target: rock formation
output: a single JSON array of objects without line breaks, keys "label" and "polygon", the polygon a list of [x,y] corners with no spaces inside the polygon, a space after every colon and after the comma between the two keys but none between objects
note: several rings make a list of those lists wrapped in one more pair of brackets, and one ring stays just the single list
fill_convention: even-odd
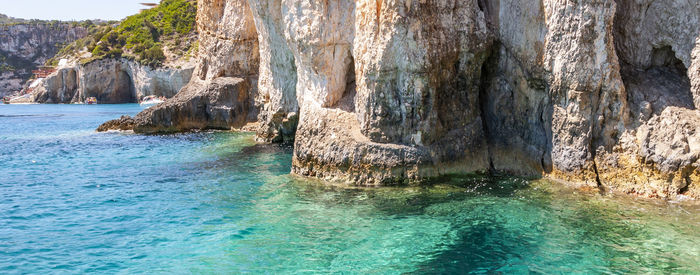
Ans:
[{"label": "rock formation", "polygon": [[[695,109],[700,103],[700,1],[602,0],[580,1],[556,0],[520,1],[449,0],[445,1],[380,0],[332,1],[286,0],[199,1],[200,55],[197,76],[182,93],[203,97],[183,96],[137,115],[134,130],[151,134],[155,128],[173,130],[237,127],[259,112],[258,140],[272,142],[294,141],[293,172],[302,175],[369,185],[417,182],[445,174],[495,171],[530,177],[546,177],[646,196],[672,198],[681,195],[700,199],[700,131],[700,111]],[[223,100],[206,100],[203,105],[200,98],[219,98],[222,92],[238,93]],[[234,110],[224,115],[211,111],[222,105]],[[139,121],[149,121],[148,130],[139,130]],[[239,78],[228,86],[219,83],[230,77]],[[183,104],[201,109],[182,108]]]},{"label": "rock formation", "polygon": [[696,41],[695,47],[692,53],[691,65],[688,71],[688,75],[691,82],[691,89],[695,108],[700,108],[700,37],[698,37]]},{"label": "rock formation", "polygon": [[196,80],[191,82],[179,93],[173,98],[165,102],[141,112],[135,118],[125,117],[102,124],[97,131],[120,130],[133,130],[138,133],[151,134],[180,132],[194,130],[217,129],[227,130],[236,127],[240,128],[248,122],[247,113],[252,107],[248,106],[250,89],[249,82],[239,78],[219,77],[206,82]]},{"label": "rock formation", "polygon": [[258,79],[258,91],[259,95],[256,100],[260,110],[259,121],[261,125],[258,131],[257,139],[264,142],[289,142],[293,141],[298,122],[298,116],[299,106],[296,93],[297,75],[294,55],[286,41],[283,19],[282,0],[272,0],[270,1],[247,1],[251,8],[257,30],[260,53],[260,63]]},{"label": "rock formation", "polygon": [[24,87],[25,83],[32,75],[31,71],[44,64],[47,60],[55,55],[60,49],[60,45],[71,42],[86,36],[88,32],[87,28],[75,24],[65,23],[39,22],[27,22],[15,24],[0,25],[0,97],[20,90]]},{"label": "rock formation", "polygon": [[132,129],[136,132],[149,134],[208,129],[229,129],[243,126],[248,122],[255,120],[258,114],[255,99],[257,92],[258,79],[259,51],[256,31],[251,10],[246,1],[220,1],[202,0],[198,6],[198,24],[200,48],[199,60],[190,81],[174,98],[144,111],[132,119],[126,118],[108,122],[100,127],[99,131]]},{"label": "rock formation", "polygon": [[67,103],[84,102],[87,97],[96,97],[99,103],[136,103],[145,96],[153,95],[171,98],[189,82],[194,70],[194,62],[182,64],[178,67],[151,68],[126,59],[113,59],[109,58],[90,62],[86,64],[73,64],[60,68],[42,81],[32,94],[33,101],[40,103]]}]

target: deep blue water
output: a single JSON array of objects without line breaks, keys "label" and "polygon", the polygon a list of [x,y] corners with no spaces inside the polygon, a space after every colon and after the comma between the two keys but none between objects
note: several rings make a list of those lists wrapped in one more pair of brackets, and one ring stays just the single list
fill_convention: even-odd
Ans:
[{"label": "deep blue water", "polygon": [[352,274],[443,273],[700,273],[700,208],[695,204],[640,200],[625,196],[602,195],[573,189],[545,181],[526,181],[508,178],[453,178],[430,187],[390,188],[348,188],[290,176],[291,148],[269,145],[255,145],[252,134],[216,132],[155,136],[93,132],[100,123],[126,114],[133,115],[142,109],[137,105],[0,105],[0,274],[31,273],[143,273],[210,274],[233,273],[348,273]]}]

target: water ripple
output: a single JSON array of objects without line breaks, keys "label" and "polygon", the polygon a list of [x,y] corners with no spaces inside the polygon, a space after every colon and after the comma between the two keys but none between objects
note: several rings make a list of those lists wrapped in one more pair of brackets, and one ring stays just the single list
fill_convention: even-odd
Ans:
[{"label": "water ripple", "polygon": [[0,273],[393,273],[700,273],[700,230],[700,207],[577,192],[549,182],[492,177],[456,177],[443,179],[430,186],[403,188],[350,188],[289,176],[292,148],[282,146],[256,145],[251,134],[214,132],[153,136],[118,133],[94,133],[94,129],[103,121],[140,111],[139,105],[36,105],[0,107],[0,176]]}]

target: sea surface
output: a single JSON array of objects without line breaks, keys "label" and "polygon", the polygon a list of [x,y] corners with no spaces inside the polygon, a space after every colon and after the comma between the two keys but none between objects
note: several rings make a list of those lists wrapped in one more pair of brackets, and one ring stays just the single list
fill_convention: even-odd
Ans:
[{"label": "sea surface", "polygon": [[483,273],[487,274],[652,273],[700,274],[700,207],[692,203],[672,203],[579,190],[542,180],[534,181],[500,177],[455,177],[428,186],[399,188],[351,188],[290,176],[291,147],[255,144],[252,133],[209,132],[152,136],[113,132],[97,133],[93,130],[101,123],[125,114],[134,115],[142,109],[139,105],[0,105],[0,274],[73,274],[78,273],[119,274],[309,274],[313,273],[388,274]]}]

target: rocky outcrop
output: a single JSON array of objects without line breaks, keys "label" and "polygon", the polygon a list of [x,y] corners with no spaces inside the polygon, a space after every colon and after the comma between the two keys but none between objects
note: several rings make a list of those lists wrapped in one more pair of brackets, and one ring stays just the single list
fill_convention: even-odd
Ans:
[{"label": "rocky outcrop", "polygon": [[250,101],[248,97],[251,89],[249,82],[241,78],[219,77],[207,82],[194,81],[189,83],[176,97],[153,108],[148,109],[135,117],[134,131],[140,133],[160,133],[179,132],[193,130],[216,129],[228,130],[232,128],[240,128],[248,122],[247,113],[252,107],[248,105]]},{"label": "rocky outcrop", "polygon": [[24,23],[5,25],[0,25],[0,97],[5,96],[7,94],[21,90],[24,86],[26,82],[32,75],[31,71],[44,64],[47,60],[55,55],[60,49],[60,45],[85,37],[88,33],[87,28],[75,24],[67,23],[35,22],[37,23]]},{"label": "rocky outcrop", "polygon": [[599,176],[605,187],[628,193],[638,194],[644,196],[666,198],[672,198],[679,194],[695,198],[700,198],[700,174],[698,158],[700,154],[700,136],[698,130],[700,123],[700,111],[676,107],[668,107],[660,114],[654,116],[635,130],[626,131],[611,153],[601,154],[597,160],[600,171]]},{"label": "rocky outcrop", "polygon": [[244,126],[248,122],[246,114],[250,108],[248,96],[251,89],[249,82],[239,78],[220,77],[209,81],[194,80],[185,87],[172,99],[144,111],[133,118],[125,117],[105,123],[99,127],[97,131],[120,130],[133,130],[134,132],[148,134],[181,132],[195,130],[218,129],[227,130]]},{"label": "rocky outcrop", "polygon": [[189,82],[194,70],[194,63],[176,68],[169,67],[153,68],[124,59],[103,59],[84,64],[68,66],[59,69],[54,73],[43,80],[39,87],[33,91],[32,95],[34,102],[43,103],[69,103],[84,102],[86,98],[91,97],[97,98],[98,103],[132,103],[139,102],[144,96],[155,95],[169,98],[174,96],[177,92]]},{"label": "rocky outcrop", "polygon": [[32,102],[53,103],[71,103],[78,93],[78,83],[79,85],[78,70],[75,68],[69,67],[71,68],[63,68],[58,70],[52,75],[43,80],[43,85],[37,87],[32,95],[33,99]]},{"label": "rocky outcrop", "polygon": [[134,132],[152,134],[195,130],[240,128],[248,122],[255,120],[259,109],[256,105],[259,53],[256,33],[251,10],[246,1],[234,1],[202,0],[198,5],[198,21],[200,52],[194,74],[187,85],[173,98],[166,102],[150,108],[139,114],[131,120],[119,120],[107,122],[101,126],[101,130],[133,128]]},{"label": "rocky outcrop", "polygon": [[[352,30],[338,32],[349,36],[343,41],[353,41],[353,56],[335,56],[317,62],[327,67],[308,66],[316,70],[333,72],[343,86],[335,88],[329,85],[324,93],[308,93],[304,90],[300,123],[295,144],[294,171],[299,174],[357,181],[366,184],[413,181],[450,172],[485,171],[489,169],[487,146],[479,109],[479,86],[481,68],[486,59],[493,40],[488,31],[485,19],[478,11],[477,3],[469,1],[450,1],[434,5],[424,5],[418,2],[405,2],[385,3],[368,1],[355,6],[355,38],[351,38]],[[355,105],[344,109],[338,102],[343,95]],[[347,131],[336,132],[337,128],[332,126],[339,117]],[[347,140],[343,146],[332,146],[334,139]],[[314,47],[302,44],[303,50]],[[322,45],[334,44],[321,40]],[[330,18],[344,18],[342,14]]]},{"label": "rocky outcrop", "polygon": [[[148,132],[241,126],[260,106],[258,140],[278,142],[294,140],[293,173],[366,185],[409,183],[447,174],[495,171],[530,177],[547,177],[648,196],[672,198],[681,195],[698,198],[700,182],[698,163],[700,133],[696,132],[700,111],[695,109],[699,96],[700,4],[694,1],[609,0],[576,1],[548,0],[526,2],[510,0],[384,1],[233,0],[201,1],[199,7],[202,50],[196,79],[173,102],[158,106],[138,115],[134,122],[149,121]],[[208,115],[221,104],[236,110],[223,115]],[[222,76],[242,79],[228,87],[218,82]],[[217,91],[239,94],[222,100],[201,100],[221,96]],[[206,102],[192,110],[193,102]]]},{"label": "rocky outcrop", "polygon": [[[294,172],[317,177],[348,179],[362,185],[418,179],[447,173],[492,170],[527,176],[544,176],[650,196],[671,197],[681,194],[696,196],[692,176],[675,176],[676,180],[686,178],[687,184],[674,184],[673,174],[683,170],[683,175],[694,175],[694,160],[683,160],[684,166],[666,166],[660,169],[654,163],[675,162],[674,151],[662,150],[653,158],[646,157],[643,148],[663,147],[669,136],[696,135],[679,118],[691,118],[694,114],[691,98],[685,92],[695,78],[693,68],[686,77],[685,70],[692,59],[669,54],[668,45],[688,58],[695,42],[687,37],[697,38],[697,8],[686,2],[670,3],[654,2],[645,15],[629,15],[639,10],[610,1],[537,1],[531,4],[512,1],[481,1],[465,10],[475,12],[474,20],[464,20],[472,32],[486,24],[495,42],[480,49],[453,34],[447,34],[456,44],[446,46],[438,53],[449,55],[451,49],[462,47],[471,59],[458,64],[470,64],[472,73],[463,74],[466,85],[454,87],[448,98],[429,91],[448,87],[437,76],[423,82],[420,74],[406,74],[406,69],[392,67],[391,53],[400,42],[381,45],[378,52],[362,56],[363,49],[381,41],[381,34],[386,34],[390,41],[402,41],[405,34],[420,37],[414,31],[435,22],[438,26],[428,27],[434,35],[440,36],[440,26],[459,26],[455,23],[439,24],[446,15],[430,17],[430,12],[422,11],[426,19],[417,21],[409,12],[416,9],[410,0],[402,3],[362,2],[357,4],[353,55],[357,85],[354,109],[346,113],[340,108],[325,108],[304,103],[300,106],[302,115],[295,146]],[[434,66],[410,52],[426,44],[430,47],[442,47],[441,39],[432,37],[428,43],[413,42],[399,51],[408,66],[416,65],[409,72],[440,72],[454,80],[449,66]],[[676,19],[661,24],[652,19],[675,10],[681,10],[687,20],[685,26]],[[635,134],[640,124],[658,133],[658,137],[641,144]],[[364,77],[371,66],[385,66],[380,72],[395,78]],[[394,32],[373,26],[371,22],[386,22],[399,30]],[[635,180],[625,175],[638,175],[644,171],[653,171],[654,176]],[[656,129],[653,121],[666,121],[677,127]],[[649,24],[649,19],[658,25],[652,33],[638,27]],[[430,112],[437,109],[439,124],[432,124]],[[648,161],[627,166],[623,159]],[[386,15],[384,8],[398,6],[397,12]],[[414,23],[413,28],[401,28],[401,20]],[[438,55],[429,58],[433,63],[445,64]],[[682,107],[683,112],[665,112],[672,106]],[[459,14],[459,2],[446,4]],[[440,113],[440,109],[455,103],[462,108],[446,108],[447,112]],[[440,129],[454,120],[459,122],[447,130]],[[422,105],[413,102],[428,99],[435,103]],[[439,4],[429,4],[429,10],[441,10]],[[631,30],[633,24],[638,31],[622,33],[619,28]],[[619,47],[630,48],[618,57]],[[669,37],[683,37],[668,44]],[[486,35],[472,41],[488,41]],[[632,183],[646,188],[629,188]],[[649,59],[637,57],[649,53]],[[450,139],[450,133],[456,133],[456,139]],[[635,135],[632,144],[625,141]],[[353,121],[352,111],[359,121]],[[359,124],[362,130],[352,129]],[[470,119],[481,124],[470,124]]]},{"label": "rocky outcrop", "polygon": [[109,121],[100,125],[97,129],[98,132],[104,132],[113,130],[118,131],[126,131],[133,130],[135,126],[135,120],[131,116],[125,115],[118,119]]}]

